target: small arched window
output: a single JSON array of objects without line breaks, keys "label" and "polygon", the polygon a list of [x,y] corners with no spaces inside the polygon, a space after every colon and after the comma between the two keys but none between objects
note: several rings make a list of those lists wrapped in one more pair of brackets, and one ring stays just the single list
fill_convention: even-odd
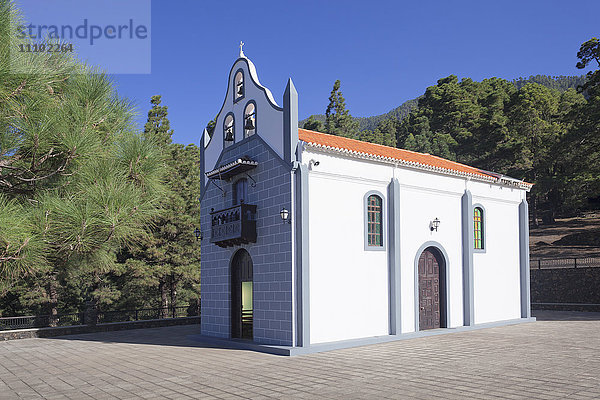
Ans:
[{"label": "small arched window", "polygon": [[235,182],[233,189],[233,204],[238,205],[247,202],[247,190],[248,184],[246,178],[242,178]]},{"label": "small arched window", "polygon": [[244,75],[242,70],[240,70],[235,74],[234,83],[234,102],[239,100],[243,98],[245,93],[244,80]]},{"label": "small arched window", "polygon": [[225,119],[224,122],[223,128],[224,132],[224,147],[227,147],[235,142],[235,123],[233,114],[228,114]]},{"label": "small arched window", "polygon": [[369,195],[367,202],[367,240],[368,246],[374,246],[379,247],[383,246],[383,226],[382,198],[376,195]]},{"label": "small arched window", "polygon": [[474,224],[474,249],[484,249],[484,229],[483,231],[484,223],[484,215],[482,207],[474,207],[474,214],[473,218]]},{"label": "small arched window", "polygon": [[254,102],[250,102],[245,106],[244,117],[244,137],[248,137],[252,135],[256,132],[256,107]]}]

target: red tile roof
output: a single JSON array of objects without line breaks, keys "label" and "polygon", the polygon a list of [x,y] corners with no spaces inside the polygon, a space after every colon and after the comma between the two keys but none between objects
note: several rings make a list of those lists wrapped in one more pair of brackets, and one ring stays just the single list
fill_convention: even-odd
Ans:
[{"label": "red tile roof", "polygon": [[[299,129],[299,139],[311,145],[319,147],[347,152],[358,155],[370,156],[386,160],[396,160],[402,163],[418,167],[463,175],[475,176],[488,181],[498,181],[503,175],[489,172],[480,169],[455,162],[436,156],[361,141],[327,134],[303,129]],[[513,178],[503,177],[508,179]]]}]

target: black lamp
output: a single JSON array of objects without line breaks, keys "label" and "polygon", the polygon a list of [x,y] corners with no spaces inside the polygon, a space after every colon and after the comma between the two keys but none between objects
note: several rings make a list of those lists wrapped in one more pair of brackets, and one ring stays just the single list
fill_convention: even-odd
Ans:
[{"label": "black lamp", "polygon": [[194,233],[196,237],[197,241],[203,239],[201,231],[196,227],[194,231]]},{"label": "black lamp", "polygon": [[440,220],[436,217],[432,222],[431,220],[430,226],[430,230],[433,231],[437,231],[440,224]]},{"label": "black lamp", "polygon": [[280,214],[281,218],[284,223],[286,222],[291,224],[291,219],[289,213],[289,212],[286,208],[282,208],[280,212]]}]

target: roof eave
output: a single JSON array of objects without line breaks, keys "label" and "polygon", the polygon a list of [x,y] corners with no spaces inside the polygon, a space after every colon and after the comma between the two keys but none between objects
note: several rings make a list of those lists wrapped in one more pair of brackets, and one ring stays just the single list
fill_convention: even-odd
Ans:
[{"label": "roof eave", "polygon": [[391,157],[387,157],[335,147],[323,145],[317,143],[301,141],[308,147],[352,156],[357,158],[374,160],[392,164],[405,166],[419,170],[432,171],[446,175],[464,177],[488,183],[495,183],[503,186],[514,187],[525,190],[529,192],[533,184],[512,179],[505,179],[506,177],[501,176],[498,178],[491,176],[487,176],[428,165],[412,161],[408,161]]}]

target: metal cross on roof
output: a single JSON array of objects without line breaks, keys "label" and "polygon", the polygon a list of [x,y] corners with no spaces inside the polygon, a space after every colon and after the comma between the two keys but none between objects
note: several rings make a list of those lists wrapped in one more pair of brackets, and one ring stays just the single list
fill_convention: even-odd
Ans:
[{"label": "metal cross on roof", "polygon": [[239,57],[245,57],[244,53],[243,52],[243,45],[244,45],[243,41],[240,41],[240,46],[239,44],[240,50]]}]

